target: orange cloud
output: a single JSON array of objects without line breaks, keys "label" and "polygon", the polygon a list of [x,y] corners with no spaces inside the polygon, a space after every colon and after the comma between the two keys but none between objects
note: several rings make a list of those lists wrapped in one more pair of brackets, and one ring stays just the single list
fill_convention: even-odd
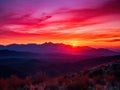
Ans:
[{"label": "orange cloud", "polygon": [[[36,17],[33,16],[33,14],[29,13],[22,14],[18,13],[6,13],[2,11],[2,15],[0,15],[0,44],[20,43],[40,43],[48,41],[64,43],[70,44],[85,45],[112,45],[114,41],[115,42],[114,46],[118,45],[119,47],[120,31],[120,25],[119,27],[120,20],[119,15],[120,17],[120,5],[119,0],[110,0],[102,5],[95,8],[93,8],[83,9],[85,8],[79,9],[80,8],[76,9],[57,9],[57,11],[53,11],[52,13],[47,13],[39,15]],[[110,23],[110,25],[107,25],[107,23]],[[116,23],[117,21],[117,25]]]}]

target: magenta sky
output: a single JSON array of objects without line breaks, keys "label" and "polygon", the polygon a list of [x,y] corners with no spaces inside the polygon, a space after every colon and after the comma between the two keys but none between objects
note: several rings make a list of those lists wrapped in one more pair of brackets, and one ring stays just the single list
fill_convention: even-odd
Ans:
[{"label": "magenta sky", "polygon": [[0,13],[1,11],[0,18],[0,44],[24,43],[42,43],[50,41],[53,42],[58,43],[62,43],[74,45],[79,45],[100,46],[112,46],[119,47],[120,45],[120,0],[0,0]]}]

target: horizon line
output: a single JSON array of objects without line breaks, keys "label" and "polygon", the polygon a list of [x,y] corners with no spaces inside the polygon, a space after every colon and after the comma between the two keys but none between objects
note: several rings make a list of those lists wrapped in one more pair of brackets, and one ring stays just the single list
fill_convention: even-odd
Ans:
[{"label": "horizon line", "polygon": [[103,48],[116,49],[120,49],[120,46],[100,46],[86,45],[74,45],[76,46],[69,44],[61,43],[57,43],[49,41],[48,42],[38,43],[18,43],[4,44],[0,44],[0,46],[4,46],[15,45],[31,45],[29,44],[33,45],[31,44],[36,45],[50,44],[60,44],[74,47],[85,47],[98,48]]}]

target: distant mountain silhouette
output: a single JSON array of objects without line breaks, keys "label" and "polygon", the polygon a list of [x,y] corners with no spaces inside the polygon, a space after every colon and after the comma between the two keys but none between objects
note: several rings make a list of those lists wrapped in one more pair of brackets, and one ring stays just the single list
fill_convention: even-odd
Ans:
[{"label": "distant mountain silhouette", "polygon": [[0,50],[0,59],[3,58],[27,58],[31,56],[31,57],[37,54],[34,53],[24,52],[11,50],[3,49],[5,50]]},{"label": "distant mountain silhouette", "polygon": [[70,72],[74,72],[82,70],[82,69],[92,67],[97,65],[102,64],[113,61],[120,60],[120,54],[119,52],[115,52],[111,50],[103,48],[94,48],[86,46],[80,47],[75,47],[68,45],[60,44],[56,44],[49,42],[50,43],[38,44],[13,44],[5,46],[1,45],[0,46],[0,77],[9,77],[9,76],[14,74],[19,76],[22,77],[23,77],[30,74],[31,75],[36,73],[37,72],[45,72],[47,75],[52,76],[57,76],[66,73]]},{"label": "distant mountain silhouette", "polygon": [[41,53],[36,53],[26,52],[18,51],[10,50],[4,49],[6,50],[0,50],[0,64],[6,64],[17,63],[21,63],[29,60],[33,60],[31,59],[47,62],[75,62],[81,60],[92,58],[93,58],[93,56],[81,55],[66,54],[60,53],[43,53],[45,54]]},{"label": "distant mountain silhouette", "polygon": [[98,49],[86,46],[73,47],[73,46],[61,44],[56,44],[49,42],[50,43],[38,44],[13,44],[5,46],[0,45],[0,50],[4,50],[5,49],[19,51],[25,52],[29,52],[43,54],[54,54],[52,53],[57,54],[55,53],[64,54],[70,54],[79,55],[83,55],[98,56],[103,56],[116,55],[120,54],[120,53],[112,51],[112,50],[102,48],[98,48]]},{"label": "distant mountain silhouette", "polygon": [[86,68],[96,67],[98,65],[107,63],[117,61],[119,60],[120,62],[120,55],[117,55],[113,56],[109,56],[96,58],[83,60],[78,62],[72,63],[65,63],[49,62],[42,62],[38,60],[31,60],[24,62],[20,63],[16,63],[4,65],[0,65],[0,73],[3,73],[1,74],[0,75],[0,77],[9,77],[10,75],[14,75],[14,74],[21,77],[25,77],[27,75],[33,75],[37,72],[44,72],[49,76],[53,77],[54,76],[58,76],[66,73],[77,72],[81,70],[88,69]]}]

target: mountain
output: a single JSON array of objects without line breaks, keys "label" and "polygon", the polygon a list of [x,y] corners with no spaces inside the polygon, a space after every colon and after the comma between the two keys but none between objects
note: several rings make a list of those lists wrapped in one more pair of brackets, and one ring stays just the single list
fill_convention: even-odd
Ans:
[{"label": "mountain", "polygon": [[101,48],[96,48],[98,49],[86,46],[81,46],[75,47],[68,45],[60,44],[56,44],[49,42],[50,43],[38,44],[13,44],[5,46],[0,45],[0,50],[6,49],[11,50],[26,52],[29,52],[43,54],[67,54],[80,55],[95,56],[105,56],[116,55],[120,54],[120,53],[107,49]]},{"label": "mountain", "polygon": [[27,45],[14,44],[6,46],[0,46],[0,69],[0,76],[3,77],[7,77],[13,74],[17,75],[21,77],[24,77],[28,75],[32,75],[38,72],[44,72],[48,75],[54,77],[52,76],[57,76],[62,74],[72,72],[76,72],[82,70],[82,69],[92,67],[101,64],[118,60],[120,60],[120,53],[112,51],[108,49],[102,48],[94,48],[86,46],[82,47],[73,47],[69,45],[59,44],[49,43],[46,43],[38,45],[34,44],[25,44]]},{"label": "mountain", "polygon": [[26,52],[18,51],[3,49],[5,50],[0,50],[0,59],[3,58],[23,58],[21,59],[26,58],[30,58],[37,55],[36,53]]},{"label": "mountain", "polygon": [[81,60],[92,58],[93,58],[93,56],[81,55],[66,54],[58,53],[43,53],[45,54],[41,53],[36,53],[26,52],[18,51],[10,50],[4,49],[6,50],[0,50],[0,64],[7,64],[16,63],[20,63],[30,60],[34,60],[32,59],[37,60],[44,62],[42,61],[47,62],[58,62],[56,63],[63,62],[75,62]]},{"label": "mountain", "polygon": [[38,72],[45,72],[48,76],[52,77],[61,75],[67,73],[75,72],[79,72],[81,70],[87,69],[98,66],[99,65],[107,63],[116,61],[120,61],[120,55],[117,55],[113,56],[109,56],[101,57],[97,58],[89,59],[84,60],[72,63],[67,63],[69,62],[65,63],[51,62],[47,62],[36,60],[32,59],[34,60],[29,60],[25,62],[19,63],[15,63],[3,65],[0,65],[0,73],[3,73],[1,74],[0,75],[0,77],[5,77],[5,76],[7,77],[11,75],[15,75],[14,74],[21,77],[24,77],[28,75],[33,75]]}]

